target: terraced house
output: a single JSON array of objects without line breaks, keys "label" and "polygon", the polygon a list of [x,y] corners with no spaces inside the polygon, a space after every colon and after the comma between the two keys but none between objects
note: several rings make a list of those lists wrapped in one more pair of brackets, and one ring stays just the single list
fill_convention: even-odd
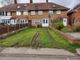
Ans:
[{"label": "terraced house", "polygon": [[73,8],[75,9],[70,10],[68,13],[69,21],[69,25],[73,25],[79,23],[80,23],[80,4],[78,4],[78,5]]},{"label": "terraced house", "polygon": [[[34,1],[30,0],[30,3],[17,3],[17,0],[14,0],[14,4],[11,4],[7,6],[1,8],[0,10],[0,14],[4,16],[12,16],[8,19],[12,19],[10,20],[11,22],[9,23],[13,24],[22,23],[26,23],[33,26],[39,26],[40,25],[44,27],[48,27],[51,22],[59,19],[62,19],[64,24],[67,24],[67,14],[68,8],[65,7],[57,4],[48,2],[48,0],[46,0],[46,3],[34,3],[32,2]],[[19,21],[21,22],[18,22]]]}]

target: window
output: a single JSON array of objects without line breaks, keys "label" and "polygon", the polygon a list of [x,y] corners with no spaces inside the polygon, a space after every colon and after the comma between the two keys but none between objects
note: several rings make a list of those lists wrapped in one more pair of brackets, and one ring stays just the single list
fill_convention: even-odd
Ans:
[{"label": "window", "polygon": [[45,23],[45,20],[43,20],[43,23]]},{"label": "window", "polygon": [[57,12],[56,10],[56,14],[61,14],[61,11],[59,9]]},{"label": "window", "polygon": [[33,20],[32,22],[35,24],[40,24],[42,22],[39,20]]},{"label": "window", "polygon": [[6,12],[4,12],[4,16],[6,16]]},{"label": "window", "polygon": [[35,11],[31,11],[31,15],[35,15],[36,14]]},{"label": "window", "polygon": [[11,13],[9,12],[7,12],[7,16],[11,16]]},{"label": "window", "polygon": [[28,15],[28,11],[24,11],[23,14],[24,15]]},{"label": "window", "polygon": [[17,10],[16,15],[21,15],[21,13],[22,12],[18,11]]},{"label": "window", "polygon": [[38,15],[43,15],[43,11],[38,11]]},{"label": "window", "polygon": [[47,13],[52,14],[53,14],[53,11],[50,11]]},{"label": "window", "polygon": [[46,20],[46,25],[48,22],[48,20]]}]

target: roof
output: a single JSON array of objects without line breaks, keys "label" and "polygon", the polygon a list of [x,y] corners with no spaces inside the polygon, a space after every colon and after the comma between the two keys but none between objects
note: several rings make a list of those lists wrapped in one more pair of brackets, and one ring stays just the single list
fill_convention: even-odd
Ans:
[{"label": "roof", "polygon": [[67,10],[69,9],[63,6],[57,5],[59,4],[51,3],[46,4],[48,3],[20,3],[18,4],[11,4],[4,7],[0,8],[0,12],[7,11],[12,11],[21,10],[19,11],[28,10],[28,11],[35,10]]},{"label": "roof", "polygon": [[71,14],[77,11],[78,10],[80,10],[80,4],[77,5],[72,9],[68,11],[68,14]]},{"label": "roof", "polygon": [[79,4],[73,8],[75,9],[73,10],[78,9],[80,10],[80,4]]}]

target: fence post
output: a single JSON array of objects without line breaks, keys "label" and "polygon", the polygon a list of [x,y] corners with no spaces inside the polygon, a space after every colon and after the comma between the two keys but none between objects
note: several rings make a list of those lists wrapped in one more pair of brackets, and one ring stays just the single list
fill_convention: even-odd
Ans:
[{"label": "fence post", "polygon": [[9,25],[7,25],[7,31],[9,34]]}]

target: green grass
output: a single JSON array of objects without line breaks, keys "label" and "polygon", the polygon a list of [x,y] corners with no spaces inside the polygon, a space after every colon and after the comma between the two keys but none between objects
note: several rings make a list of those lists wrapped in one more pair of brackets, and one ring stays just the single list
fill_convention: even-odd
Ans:
[{"label": "green grass", "polygon": [[54,46],[54,45],[51,40],[51,39],[48,34],[45,28],[42,28],[40,31],[40,42],[42,47],[47,48],[53,48]]},{"label": "green grass", "polygon": [[14,35],[9,37],[5,39],[0,40],[0,46],[3,47],[11,47],[17,44],[18,43],[17,47],[18,46],[30,46],[31,44],[32,37],[33,37],[36,32],[36,29],[32,28],[28,28],[30,29],[27,29]]},{"label": "green grass", "polygon": [[71,44],[60,35],[54,30],[50,30],[51,34],[55,39],[57,43],[62,47],[60,48],[66,49],[72,52],[76,52],[75,49],[80,48],[80,45],[73,45]]},{"label": "green grass", "polygon": [[5,39],[0,40],[0,47],[30,47],[32,42],[32,39],[36,32],[39,31],[39,42],[41,47],[44,48],[55,48],[57,43],[60,47],[61,48],[66,49],[72,52],[76,52],[75,51],[76,48],[80,48],[80,45],[72,45],[60,35],[54,30],[49,29],[51,30],[49,30],[53,38],[55,39],[56,43],[55,45],[54,41],[53,43],[47,32],[46,28],[30,28],[26,29],[22,31],[17,33],[17,34],[10,36]]}]

